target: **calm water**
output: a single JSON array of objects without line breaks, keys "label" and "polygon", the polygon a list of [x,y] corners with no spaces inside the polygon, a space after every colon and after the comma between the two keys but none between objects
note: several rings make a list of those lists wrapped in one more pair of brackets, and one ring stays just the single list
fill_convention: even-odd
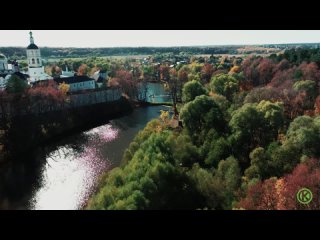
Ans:
[{"label": "calm water", "polygon": [[44,163],[40,170],[40,175],[39,180],[35,185],[30,198],[26,207],[29,209],[79,209],[85,204],[95,186],[98,178],[101,173],[119,165],[124,151],[128,146],[138,131],[144,128],[148,121],[159,116],[161,110],[167,110],[168,108],[164,106],[155,106],[136,109],[131,115],[110,121],[110,123],[70,137],[51,146],[47,147],[48,151],[46,154]]},{"label": "calm water", "polygon": [[148,83],[148,87],[147,100],[149,102],[171,102],[172,100],[167,91],[165,91],[164,87],[162,84],[156,83]]}]

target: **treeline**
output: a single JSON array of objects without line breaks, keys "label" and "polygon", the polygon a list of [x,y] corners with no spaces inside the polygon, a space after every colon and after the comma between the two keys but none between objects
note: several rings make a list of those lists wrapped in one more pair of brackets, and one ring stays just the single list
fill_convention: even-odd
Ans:
[{"label": "treeline", "polygon": [[[181,103],[177,102],[177,113],[182,124],[177,124],[177,116],[170,117],[167,112],[163,112],[158,119],[152,120],[135,138],[123,156],[123,164],[102,176],[97,193],[88,202],[87,209],[320,209],[319,197],[320,177],[320,153],[319,149],[320,137],[320,98],[319,94],[320,70],[315,62],[297,64],[284,59],[279,62],[267,58],[250,56],[240,64],[228,69],[217,69],[209,63],[201,64],[195,62],[173,71],[162,67],[161,75],[168,75],[164,79],[177,82],[171,90],[181,91]],[[307,187],[313,192],[315,201],[308,205],[300,204],[296,199],[296,194],[301,187]]]},{"label": "treeline", "polygon": [[[93,56],[97,57],[101,56],[134,55],[152,55],[158,53],[162,54],[165,53],[179,54],[181,52],[187,52],[190,54],[233,54],[237,53],[236,49],[240,46],[227,46],[225,47],[127,47],[105,48],[55,48],[45,47],[41,48],[42,57],[49,58],[64,58],[85,57],[89,57]],[[1,47],[0,52],[11,58],[15,58],[20,59],[26,58],[26,49],[22,47]]]},{"label": "treeline", "polygon": [[319,67],[320,65],[320,48],[299,48],[295,49],[291,49],[285,50],[285,52],[284,53],[277,56],[276,54],[271,54],[270,58],[278,61],[279,62],[284,59],[285,59],[292,63],[296,64],[300,64],[304,62],[314,62],[318,64]]}]

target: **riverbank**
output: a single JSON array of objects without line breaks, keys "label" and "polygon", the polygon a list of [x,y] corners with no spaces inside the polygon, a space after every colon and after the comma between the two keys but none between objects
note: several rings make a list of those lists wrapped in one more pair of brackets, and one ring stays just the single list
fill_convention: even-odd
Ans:
[{"label": "riverbank", "polygon": [[101,125],[109,121],[109,120],[123,116],[132,112],[133,108],[130,102],[125,98],[123,97],[116,101],[96,104],[88,106],[83,106],[78,108],[49,112],[37,115],[28,115],[18,116],[10,119],[10,127],[6,133],[5,150],[8,154],[8,158],[16,160],[33,149],[69,135],[75,133]]},{"label": "riverbank", "polygon": [[169,107],[173,106],[173,103],[171,102],[136,102],[138,103],[134,103],[134,107],[139,107],[154,106],[171,106]]},{"label": "riverbank", "polygon": [[[121,117],[112,119],[106,123],[90,129],[67,135],[62,138],[40,145],[32,154],[28,154],[28,158],[27,162],[12,162],[9,168],[2,169],[0,176],[0,181],[2,184],[0,187],[0,208],[4,209],[82,209],[88,199],[94,191],[99,178],[103,172],[107,172],[120,165],[124,153],[138,132],[143,129],[148,122],[154,118],[158,118],[162,110],[167,110],[169,107],[161,106],[146,106],[137,108],[132,112]],[[1,208],[1,200],[5,201]]]}]

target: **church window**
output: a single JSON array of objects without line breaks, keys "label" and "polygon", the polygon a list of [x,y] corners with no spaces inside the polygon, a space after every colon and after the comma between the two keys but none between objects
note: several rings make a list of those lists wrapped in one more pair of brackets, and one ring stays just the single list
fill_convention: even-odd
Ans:
[{"label": "church window", "polygon": [[35,60],[36,59],[32,58],[32,64],[35,64]]},{"label": "church window", "polygon": [[37,64],[40,64],[38,57],[37,59]]}]

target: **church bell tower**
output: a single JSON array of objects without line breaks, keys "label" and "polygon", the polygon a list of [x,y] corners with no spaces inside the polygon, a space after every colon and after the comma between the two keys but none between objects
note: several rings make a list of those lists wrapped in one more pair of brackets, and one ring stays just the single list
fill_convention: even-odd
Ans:
[{"label": "church bell tower", "polygon": [[34,40],[31,30],[29,33],[30,43],[27,48],[26,53],[27,51],[28,69],[28,73],[30,77],[30,81],[33,82],[43,80],[52,79],[51,77],[44,72],[44,68],[42,64],[42,62],[40,50],[36,44],[35,45]]},{"label": "church bell tower", "polygon": [[30,36],[30,43],[27,48],[27,56],[29,68],[37,68],[42,67],[41,55],[40,50],[36,44],[35,45],[34,40],[31,30],[29,34]]}]

